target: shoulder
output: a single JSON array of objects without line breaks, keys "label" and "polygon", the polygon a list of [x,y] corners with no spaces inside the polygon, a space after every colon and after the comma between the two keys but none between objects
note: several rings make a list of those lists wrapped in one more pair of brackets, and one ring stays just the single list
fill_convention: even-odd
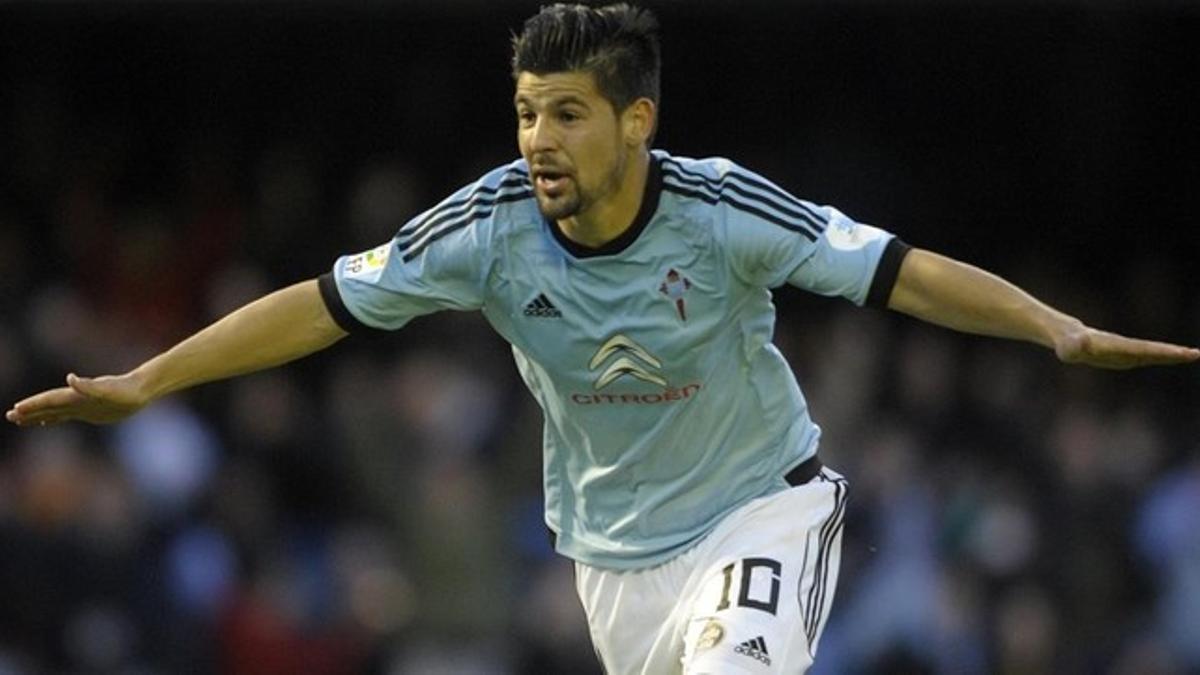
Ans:
[{"label": "shoulder", "polygon": [[785,191],[758,173],[730,159],[716,156],[701,158],[694,158],[669,154],[663,151],[657,150],[653,152],[663,172],[664,182],[673,188],[686,189],[707,188],[711,193],[721,194],[749,189],[782,195],[788,195]]},{"label": "shoulder", "polygon": [[669,173],[677,178],[681,177],[694,179],[701,178],[712,180],[718,180],[733,171],[749,173],[749,171],[732,160],[722,157],[715,157],[695,158],[672,154],[662,150],[653,150],[653,155],[659,162],[665,173]]},{"label": "shoulder", "polygon": [[505,221],[515,211],[537,209],[527,167],[524,160],[519,159],[488,171],[475,181],[460,188],[431,208],[406,223],[396,235],[396,242],[406,260],[415,258],[436,242],[449,237],[463,241],[484,242],[491,239],[497,223]]},{"label": "shoulder", "polygon": [[436,205],[428,213],[437,213],[456,208],[481,206],[486,207],[507,203],[513,203],[534,198],[527,165],[522,158],[512,162],[492,169],[473,182],[461,187]]},{"label": "shoulder", "polygon": [[727,158],[713,157],[698,159],[676,156],[657,150],[653,153],[660,166],[663,191],[671,195],[684,208],[690,203],[704,205],[715,211],[720,222],[745,222],[755,226],[759,224],[800,234],[810,241],[814,241],[827,224],[828,218],[821,209],[795,196],[759,174]]}]

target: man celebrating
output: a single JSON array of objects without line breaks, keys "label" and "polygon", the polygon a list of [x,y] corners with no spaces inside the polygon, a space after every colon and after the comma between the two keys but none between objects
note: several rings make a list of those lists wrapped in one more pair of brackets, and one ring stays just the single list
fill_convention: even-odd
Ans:
[{"label": "man celebrating", "polygon": [[657,122],[660,64],[656,22],[648,12],[622,4],[598,8],[554,4],[530,18],[513,42],[514,101],[521,159],[494,170],[402,226],[392,240],[369,252],[339,258],[330,274],[286,288],[245,306],[127,374],[90,379],[68,375],[67,385],[17,402],[6,418],[24,427],[78,420],[100,423],[118,421],[160,397],[195,384],[275,366],[327,347],[356,330],[396,330],[415,317],[444,309],[479,310],[512,345],[519,372],[544,411],[545,516],[559,552],[575,560],[577,586],[598,655],[609,673],[797,673],[812,664],[836,586],[847,482],[817,459],[819,434],[790,369],[771,341],[775,321],[770,289],[784,284],[891,309],[957,330],[1033,342],[1054,350],[1061,361],[1113,368],[1196,361],[1200,350],[1122,337],[1090,328],[989,273],[907,245],[883,230],[856,222],[835,209],[809,204],[726,158],[688,159],[650,148]]}]

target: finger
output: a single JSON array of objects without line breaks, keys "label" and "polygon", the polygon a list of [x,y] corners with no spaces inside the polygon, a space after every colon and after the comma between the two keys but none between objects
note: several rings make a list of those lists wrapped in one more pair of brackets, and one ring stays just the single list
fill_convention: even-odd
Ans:
[{"label": "finger", "polygon": [[23,415],[17,414],[13,411],[6,412],[6,419],[19,427],[35,427],[39,428],[56,424],[67,420],[62,416],[43,412],[31,415]]},{"label": "finger", "polygon": [[124,395],[122,378],[110,376],[92,378],[79,376],[71,372],[67,377],[68,387],[85,397],[103,400],[116,399],[121,399]]},{"label": "finger", "polygon": [[11,410],[6,413],[6,417],[9,421],[22,427],[46,424],[55,424],[71,419],[78,411],[80,404],[88,399],[65,387],[35,395],[15,404]]},{"label": "finger", "polygon": [[1183,362],[1195,360],[1200,357],[1200,350],[1180,345],[1149,340],[1145,340],[1112,336],[1113,347],[1131,354],[1137,357],[1172,362]]},{"label": "finger", "polygon": [[27,398],[15,404],[13,409],[22,415],[32,414],[40,411],[74,405],[86,400],[85,396],[70,388],[62,387],[45,391]]},{"label": "finger", "polygon": [[66,383],[68,387],[81,394],[89,396],[95,395],[94,379],[81,377],[72,372],[66,376]]},{"label": "finger", "polygon": [[81,405],[61,406],[41,409],[20,414],[18,425],[27,427],[36,426],[51,426],[78,420],[85,420],[98,412],[92,405],[86,403]]},{"label": "finger", "polygon": [[46,410],[22,411],[15,408],[6,413],[6,419],[20,427],[37,426],[47,424],[51,418],[51,414]]},{"label": "finger", "polygon": [[1173,365],[1194,362],[1200,359],[1200,350],[1173,344],[1128,338],[1108,334],[1103,341],[1095,343],[1090,351],[1093,359],[1113,368],[1129,368],[1156,365]]},{"label": "finger", "polygon": [[1145,363],[1156,365],[1163,365],[1193,362],[1200,358],[1200,350],[1171,345],[1156,345],[1146,351],[1142,356]]}]

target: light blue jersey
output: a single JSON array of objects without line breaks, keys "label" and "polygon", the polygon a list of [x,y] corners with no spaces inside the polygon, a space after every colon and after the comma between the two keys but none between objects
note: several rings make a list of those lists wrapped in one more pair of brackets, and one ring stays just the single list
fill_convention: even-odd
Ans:
[{"label": "light blue jersey", "polygon": [[832,208],[810,205],[726,159],[693,160],[655,151],[640,212],[624,235],[600,249],[583,248],[567,239],[538,210],[524,160],[496,169],[404,225],[393,240],[369,252],[340,258],[320,286],[332,313],[345,328],[398,329],[414,317],[445,309],[480,310],[512,347],[521,376],[544,411],[544,486],[546,523],[556,534],[556,550],[583,563],[608,568],[642,568],[664,562],[699,541],[724,516],[747,501],[785,488],[784,473],[816,453],[819,433],[788,364],[771,342],[776,316],[769,289],[788,283],[824,295],[841,295],[858,304],[886,299],[905,247],[883,230],[856,223]]}]

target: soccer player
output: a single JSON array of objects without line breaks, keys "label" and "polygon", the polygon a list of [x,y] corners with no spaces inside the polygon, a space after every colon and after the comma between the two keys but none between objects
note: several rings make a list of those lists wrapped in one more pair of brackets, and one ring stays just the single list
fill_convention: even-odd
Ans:
[{"label": "soccer player", "polygon": [[884,230],[856,222],[836,209],[803,201],[727,158],[689,159],[649,148],[658,120],[660,62],[656,22],[649,12],[628,6],[553,5],[532,16],[512,44],[519,160],[499,167],[403,225],[392,240],[368,252],[340,257],[329,274],[275,292],[236,311],[126,374],[93,378],[67,375],[67,386],[31,396],[7,411],[7,419],[23,427],[77,420],[104,424],[122,419],[155,400],[188,386],[275,366],[329,346],[353,331],[399,329],[414,317],[445,309],[478,310],[511,345],[520,373],[544,412],[544,513],[558,552],[576,561],[576,584],[597,652],[608,673],[799,673],[811,666],[836,587],[847,483],[817,459],[819,434],[790,369],[771,341],[774,322],[771,289],[786,284],[900,312],[961,331],[1028,341],[1053,349],[1062,361],[1111,368],[1197,361],[1200,350],[1119,336],[1091,328],[987,272],[905,244]]}]

